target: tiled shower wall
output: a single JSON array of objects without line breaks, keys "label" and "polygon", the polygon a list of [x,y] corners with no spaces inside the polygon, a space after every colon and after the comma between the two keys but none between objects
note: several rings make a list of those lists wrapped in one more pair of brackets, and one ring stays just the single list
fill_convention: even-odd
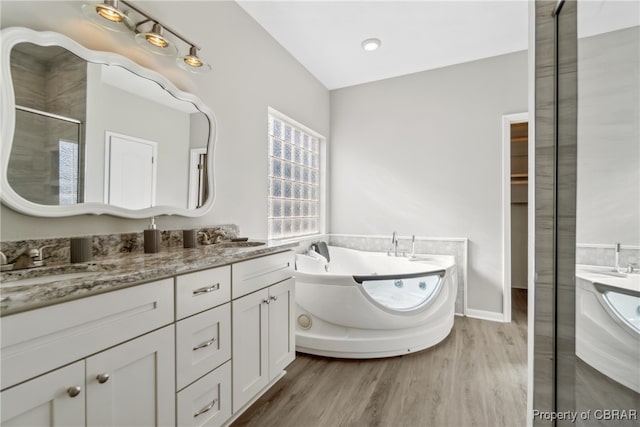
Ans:
[{"label": "tiled shower wall", "polygon": [[[576,253],[576,264],[599,266],[609,266],[613,267],[615,263],[615,244],[577,244]],[[629,264],[634,264],[636,269],[640,264],[640,246],[622,245],[620,249],[619,260],[619,267],[625,269]]]},{"label": "tiled shower wall", "polygon": [[[17,105],[72,118],[86,124],[85,104],[76,101],[86,99],[86,62],[68,51],[54,47],[37,48],[51,53],[50,59],[36,60],[30,49],[37,49],[26,43],[11,51],[11,67]],[[34,203],[53,205],[59,205],[58,160],[58,145],[60,140],[78,141],[78,133],[80,125],[31,113],[16,111],[16,135],[12,153],[12,162],[7,171],[7,178],[17,193]]]}]

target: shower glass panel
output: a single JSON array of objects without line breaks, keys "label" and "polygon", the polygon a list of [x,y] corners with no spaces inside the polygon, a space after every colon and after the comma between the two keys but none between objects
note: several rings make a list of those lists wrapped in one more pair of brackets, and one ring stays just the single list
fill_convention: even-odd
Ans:
[{"label": "shower glass panel", "polygon": [[[640,413],[640,332],[629,327],[640,323],[640,276],[632,271],[640,260],[640,4],[636,1],[579,1],[578,5],[577,24],[578,104],[577,139],[576,244],[575,341],[575,409],[578,425],[589,426],[638,425]],[[619,271],[613,271],[617,258]]]},{"label": "shower glass panel", "polygon": [[34,203],[46,205],[74,204],[82,202],[84,198],[84,145],[82,141],[82,125],[80,121],[50,114],[31,109],[19,107],[16,111],[16,129],[7,172],[8,181],[18,194]]}]

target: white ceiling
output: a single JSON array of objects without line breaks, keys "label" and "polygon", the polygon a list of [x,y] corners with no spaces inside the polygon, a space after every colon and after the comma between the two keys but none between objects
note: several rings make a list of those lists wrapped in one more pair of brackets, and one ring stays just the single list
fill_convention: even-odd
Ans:
[{"label": "white ceiling", "polygon": [[[527,26],[528,7],[526,1],[279,1],[248,1],[240,0],[239,4],[286,49],[329,89],[334,89],[526,49],[528,33]],[[367,52],[361,48],[362,41],[371,37],[379,38],[383,43],[377,51]]]},{"label": "white ceiling", "polygon": [[[528,45],[528,5],[526,0],[507,0],[489,1],[485,0],[355,1],[313,1],[303,0],[289,1],[267,0],[258,1],[238,0],[238,4],[330,90],[527,49]],[[638,0],[592,0],[581,2],[584,16],[595,16],[594,27],[583,25],[585,35],[639,24]],[[612,3],[622,4],[622,9],[613,14],[616,19],[621,17],[628,22],[611,25],[602,24]],[[361,48],[362,40],[375,37],[383,41],[378,51],[366,52]]]}]

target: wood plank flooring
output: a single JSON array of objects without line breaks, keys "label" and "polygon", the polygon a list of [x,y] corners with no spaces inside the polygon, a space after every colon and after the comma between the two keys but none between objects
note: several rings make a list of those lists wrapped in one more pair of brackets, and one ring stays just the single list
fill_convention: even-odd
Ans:
[{"label": "wood plank flooring", "polygon": [[237,420],[232,426],[288,427],[363,426],[448,426],[455,427],[478,426],[504,427],[525,426],[527,382],[527,301],[526,290],[512,289],[512,323],[507,324],[456,316],[454,327],[449,337],[433,348],[408,355],[390,358],[366,360],[335,359],[298,354],[296,359],[287,369],[288,373]]}]

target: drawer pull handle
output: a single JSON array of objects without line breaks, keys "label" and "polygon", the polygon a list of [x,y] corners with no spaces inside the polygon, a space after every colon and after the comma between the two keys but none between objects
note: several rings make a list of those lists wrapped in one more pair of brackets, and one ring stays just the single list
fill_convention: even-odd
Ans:
[{"label": "drawer pull handle", "polygon": [[109,379],[110,377],[108,373],[100,373],[102,374],[98,374],[96,378],[99,383],[102,384],[106,383]]},{"label": "drawer pull handle", "polygon": [[216,342],[216,338],[215,337],[210,340],[197,345],[198,346],[193,347],[193,349],[194,351],[200,349],[205,348],[212,345],[212,344]]},{"label": "drawer pull handle", "polygon": [[215,285],[200,288],[193,291],[193,296],[196,296],[212,292],[213,291],[218,290],[220,287],[220,283],[216,283]]},{"label": "drawer pull handle", "polygon": [[73,398],[74,397],[78,396],[81,392],[81,387],[79,386],[71,386],[73,387],[69,387],[67,390],[68,395]]},{"label": "drawer pull handle", "polygon": [[203,414],[211,410],[218,401],[218,399],[216,398],[209,404],[205,407],[201,409],[196,413],[194,414],[194,418],[198,417],[198,416]]}]

